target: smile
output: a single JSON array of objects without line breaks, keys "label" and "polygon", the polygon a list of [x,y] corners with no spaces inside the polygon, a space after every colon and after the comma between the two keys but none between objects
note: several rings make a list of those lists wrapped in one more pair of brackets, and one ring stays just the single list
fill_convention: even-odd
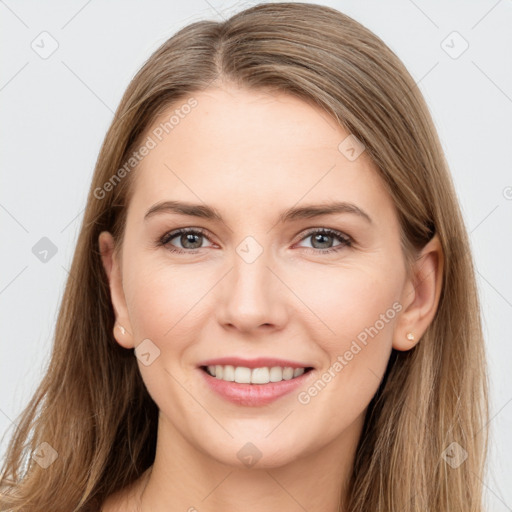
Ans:
[{"label": "smile", "polygon": [[225,357],[202,361],[198,366],[198,370],[208,388],[221,398],[238,406],[253,407],[264,406],[288,395],[298,392],[300,388],[307,386],[315,377],[315,367],[305,362],[286,360],[278,358],[264,357],[253,359],[248,359],[237,357]]},{"label": "smile", "polygon": [[299,377],[313,368],[305,367],[294,368],[287,366],[258,367],[252,368],[242,366],[224,365],[209,365],[200,367],[211,376],[223,381],[244,384],[257,384],[259,385],[290,380]]}]

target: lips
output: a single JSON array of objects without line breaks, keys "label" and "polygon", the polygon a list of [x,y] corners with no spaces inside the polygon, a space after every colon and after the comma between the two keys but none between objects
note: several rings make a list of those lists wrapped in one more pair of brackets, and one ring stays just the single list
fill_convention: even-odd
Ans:
[{"label": "lips", "polygon": [[[238,405],[247,406],[260,406],[268,404],[290,393],[311,379],[311,372],[314,368],[308,363],[275,358],[267,358],[247,359],[231,357],[204,360],[198,365],[202,375],[210,389],[223,398]],[[229,369],[230,376],[226,377],[225,371]],[[215,376],[215,371],[221,373]]]}]

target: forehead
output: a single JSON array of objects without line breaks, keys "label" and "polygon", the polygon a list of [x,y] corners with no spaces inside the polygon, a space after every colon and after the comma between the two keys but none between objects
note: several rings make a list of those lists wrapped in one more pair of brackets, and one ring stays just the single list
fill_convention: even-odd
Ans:
[{"label": "forehead", "polygon": [[130,208],[139,210],[159,201],[174,199],[213,203],[217,209],[227,211],[231,206],[255,213],[290,206],[304,199],[310,202],[321,200],[349,200],[374,209],[392,208],[391,199],[387,194],[372,162],[364,151],[355,160],[346,150],[346,145],[354,145],[350,135],[324,110],[289,94],[224,87],[209,89],[189,96],[175,103],[156,119],[147,131],[145,140],[151,139],[151,149],[138,166],[134,192]]}]

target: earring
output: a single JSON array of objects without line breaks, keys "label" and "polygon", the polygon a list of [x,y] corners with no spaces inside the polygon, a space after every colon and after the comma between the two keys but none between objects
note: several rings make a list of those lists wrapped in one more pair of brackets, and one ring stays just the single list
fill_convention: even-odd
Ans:
[{"label": "earring", "polygon": [[124,327],[120,325],[118,325],[118,326],[124,336],[126,333],[126,331]]},{"label": "earring", "polygon": [[410,333],[407,333],[406,337],[409,341],[413,342],[415,339],[415,337],[413,333],[412,332],[408,332]]}]

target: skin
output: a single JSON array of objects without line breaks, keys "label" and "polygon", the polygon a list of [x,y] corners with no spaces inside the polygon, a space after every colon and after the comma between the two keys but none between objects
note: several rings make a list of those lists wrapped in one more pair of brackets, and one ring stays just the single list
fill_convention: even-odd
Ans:
[{"label": "skin", "polygon": [[[148,367],[138,361],[143,380],[160,411],[156,457],[153,466],[131,486],[108,499],[102,510],[183,511],[270,511],[312,511],[335,512],[343,502],[367,408],[383,376],[392,349],[408,350],[418,342],[436,312],[441,287],[442,255],[437,236],[423,248],[408,277],[400,242],[400,231],[395,207],[366,151],[351,162],[337,147],[349,135],[324,111],[290,95],[242,89],[226,83],[194,95],[199,104],[144,158],[136,172],[134,195],[129,205],[124,243],[117,255],[111,233],[103,232],[98,239],[119,327],[113,330],[118,344],[131,350],[148,337],[161,353]],[[263,407],[233,405],[210,390],[197,367],[200,361],[220,356],[277,357],[304,362],[315,368],[302,388]],[[298,394],[320,378],[366,327],[373,326],[396,302],[401,308],[307,405],[298,402]],[[372,222],[352,212],[277,223],[277,215],[289,207],[320,203],[330,200],[346,201],[367,212]],[[223,222],[172,213],[158,213],[144,220],[145,213],[155,202],[177,200],[214,206],[222,216]],[[176,237],[165,247],[154,243],[165,234],[182,227],[203,228],[207,234],[186,245],[187,239]],[[253,236],[264,252],[249,264],[235,250],[247,236]],[[236,453],[250,441],[262,454],[256,465],[248,468]],[[354,239],[350,247],[334,237],[319,240],[310,229],[332,228]],[[156,121],[147,134],[170,116],[169,112]],[[190,252],[182,254],[171,253],[169,246]],[[324,253],[330,247],[341,248],[338,252]],[[412,331],[416,341],[405,338]]]}]

